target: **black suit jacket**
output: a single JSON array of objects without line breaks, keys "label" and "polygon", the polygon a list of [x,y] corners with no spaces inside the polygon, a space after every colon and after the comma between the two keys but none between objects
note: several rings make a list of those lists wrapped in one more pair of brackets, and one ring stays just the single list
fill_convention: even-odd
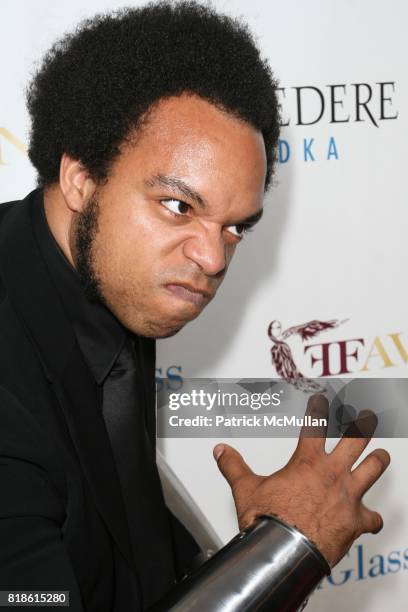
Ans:
[{"label": "black suit jacket", "polygon": [[[0,590],[69,590],[71,612],[134,612],[145,609],[155,600],[167,591],[198,549],[190,535],[166,509],[157,477],[156,465],[152,465],[152,487],[157,512],[166,512],[169,527],[162,534],[162,554],[151,571],[151,592],[143,598],[141,592],[139,570],[131,556],[130,543],[118,477],[104,421],[98,406],[96,384],[83,358],[73,331],[34,238],[31,221],[31,210],[35,192],[22,201],[0,205]],[[143,340],[143,354],[146,405],[146,425],[153,447],[155,436],[154,391],[154,341]]]}]

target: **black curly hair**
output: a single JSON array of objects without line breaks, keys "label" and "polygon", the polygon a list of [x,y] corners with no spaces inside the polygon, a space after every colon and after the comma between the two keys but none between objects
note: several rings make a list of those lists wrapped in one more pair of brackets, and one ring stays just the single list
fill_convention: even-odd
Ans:
[{"label": "black curly hair", "polygon": [[81,23],[76,29],[55,43],[45,56],[41,66],[27,89],[27,103],[32,122],[28,156],[38,172],[38,186],[46,186],[58,181],[60,159],[64,152],[79,160],[97,182],[103,182],[108,177],[110,166],[120,152],[120,146],[141,123],[155,103],[161,99],[186,92],[196,94],[254,126],[263,133],[267,160],[266,189],[269,185],[274,169],[279,129],[279,109],[276,94],[276,84],[268,64],[262,58],[246,25],[199,3],[165,1],[98,15]]}]

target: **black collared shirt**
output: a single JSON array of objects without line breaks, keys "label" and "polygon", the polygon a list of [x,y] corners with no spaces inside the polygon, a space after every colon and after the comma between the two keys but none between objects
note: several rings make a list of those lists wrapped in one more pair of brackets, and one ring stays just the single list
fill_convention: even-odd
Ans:
[{"label": "black collared shirt", "polygon": [[38,245],[60,297],[67,315],[73,326],[77,340],[86,361],[98,385],[102,385],[110,371],[124,343],[128,332],[107,308],[99,302],[92,302],[87,298],[77,273],[64,254],[54,237],[48,225],[44,208],[43,191],[38,189],[33,208],[33,219],[34,231],[38,241]]}]

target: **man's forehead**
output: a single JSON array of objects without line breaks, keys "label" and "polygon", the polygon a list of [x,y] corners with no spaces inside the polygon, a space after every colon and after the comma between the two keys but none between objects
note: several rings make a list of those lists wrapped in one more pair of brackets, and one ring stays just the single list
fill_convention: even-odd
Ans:
[{"label": "man's forehead", "polygon": [[142,143],[144,138],[150,139],[151,136],[157,141],[162,143],[169,139],[177,138],[202,141],[213,140],[219,144],[225,144],[239,140],[251,140],[258,145],[261,152],[265,155],[263,134],[253,126],[231,112],[222,109],[215,104],[195,94],[182,93],[178,96],[173,96],[158,100],[145,115],[142,122],[135,128],[132,139],[136,143]]},{"label": "man's forehead", "polygon": [[239,122],[246,123],[231,112],[223,109],[212,101],[193,93],[185,92],[180,93],[182,94],[161,98],[154,103],[144,117],[144,123],[146,126],[158,122],[167,117],[172,118],[171,125],[181,125],[189,119],[203,125],[203,118],[206,122],[210,119],[222,121]]},{"label": "man's forehead", "polygon": [[[255,214],[260,206],[264,194],[266,167],[265,147],[262,135],[249,125],[223,112],[204,100],[196,96],[181,96],[162,101],[148,118],[139,136],[134,139],[133,145],[125,151],[127,171],[134,174],[136,180],[142,180],[146,187],[160,187],[164,190],[172,190],[192,200],[200,208],[222,200],[226,206],[235,199],[239,205],[240,198],[246,209],[249,202],[255,202],[247,214]],[[182,109],[175,114],[173,123],[173,110]],[[165,110],[159,118],[160,108]],[[224,132],[220,126],[226,127]]]}]

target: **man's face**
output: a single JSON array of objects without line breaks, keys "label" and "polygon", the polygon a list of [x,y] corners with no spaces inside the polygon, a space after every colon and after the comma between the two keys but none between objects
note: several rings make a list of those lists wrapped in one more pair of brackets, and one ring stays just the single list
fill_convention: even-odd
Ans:
[{"label": "man's face", "polygon": [[147,123],[136,136],[135,143],[125,146],[113,166],[106,185],[99,187],[74,232],[74,238],[77,263],[81,248],[85,257],[80,266],[93,276],[99,293],[108,307],[123,325],[135,333],[151,337],[164,337],[174,334],[189,321],[195,318],[214,296],[225,275],[235,249],[243,234],[243,228],[252,224],[261,214],[266,167],[263,136],[253,128],[198,97],[183,95],[160,101],[148,117]]}]

